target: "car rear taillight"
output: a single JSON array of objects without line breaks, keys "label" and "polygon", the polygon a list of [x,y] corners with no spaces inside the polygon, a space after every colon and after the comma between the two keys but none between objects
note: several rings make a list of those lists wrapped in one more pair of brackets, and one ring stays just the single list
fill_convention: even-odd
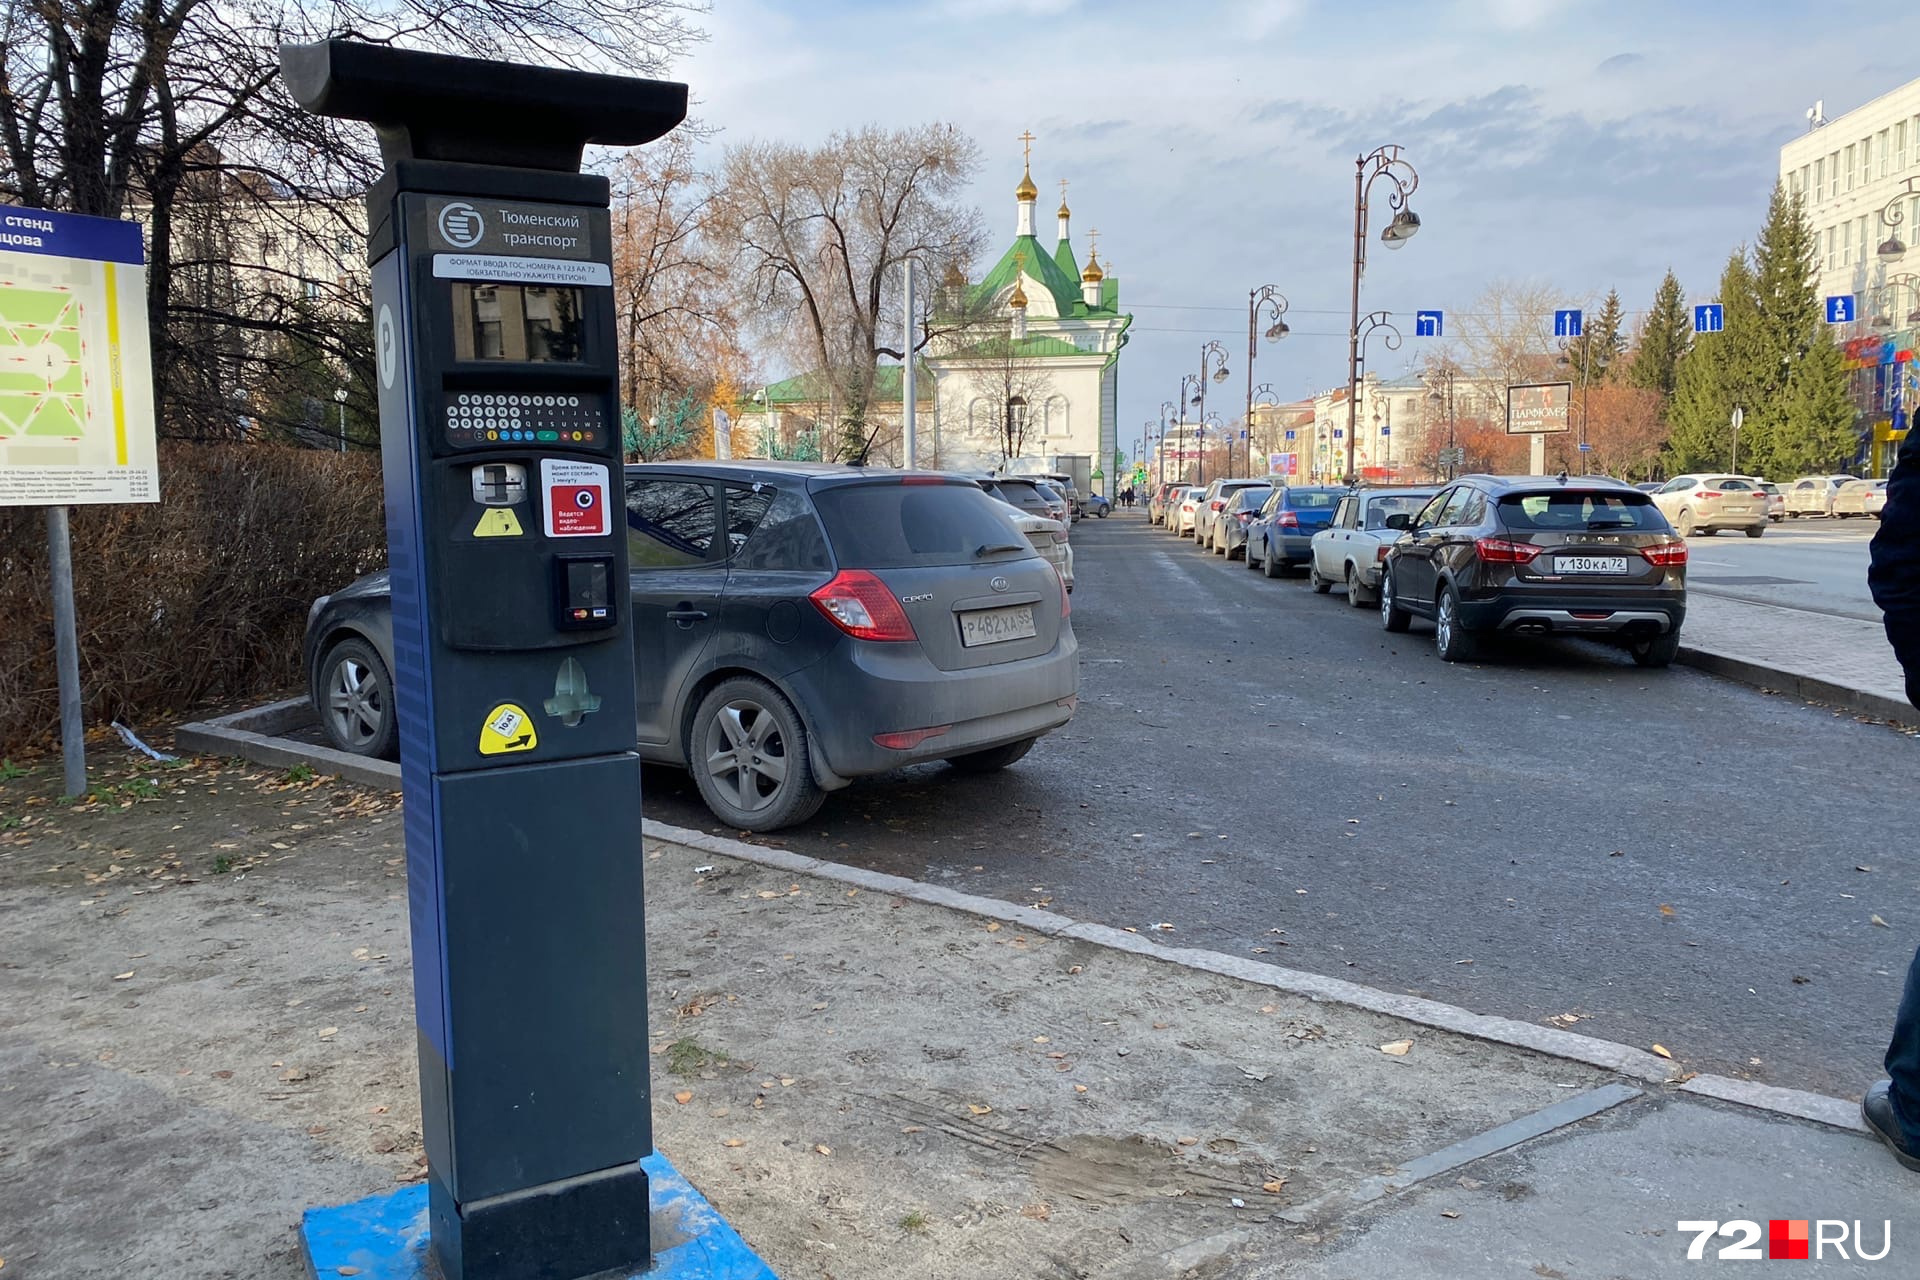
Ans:
[{"label": "car rear taillight", "polygon": [[1249,511],[1242,511],[1237,514],[1237,519],[1244,525],[1250,522],[1253,518],[1253,513]]},{"label": "car rear taillight", "polygon": [[1057,529],[1050,532],[1050,536],[1053,542],[1060,544],[1065,544],[1069,542],[1069,533],[1064,529]]},{"label": "car rear taillight", "polygon": [[938,475],[916,474],[909,474],[901,478],[901,483],[907,485],[941,485],[947,483],[946,478]]},{"label": "car rear taillight", "polygon": [[1649,563],[1661,567],[1672,567],[1686,564],[1688,560],[1688,548],[1684,540],[1674,540],[1640,548],[1640,552]]},{"label": "car rear taillight", "polygon": [[1277,519],[1277,524],[1282,527],[1298,528],[1300,523],[1296,513],[1290,510],[1279,512]]},{"label": "car rear taillight", "polygon": [[1064,577],[1063,573],[1058,566],[1054,566],[1061,589],[1062,608],[1060,616],[1064,619],[1069,617],[1071,612],[1071,594]]},{"label": "car rear taillight", "polygon": [[948,733],[952,726],[950,724],[917,729],[875,734],[872,739],[876,744],[885,748],[900,750],[909,750],[915,748],[928,739]]},{"label": "car rear taillight", "polygon": [[1540,554],[1540,547],[1498,538],[1480,538],[1475,543],[1477,555],[1483,562],[1494,563],[1527,564]]},{"label": "car rear taillight", "polygon": [[1698,499],[1716,498],[1724,496],[1721,491],[1713,490],[1696,490],[1692,496]]},{"label": "car rear taillight", "polygon": [[1214,499],[1209,504],[1209,509],[1216,512],[1222,509],[1225,504],[1223,499]]},{"label": "car rear taillight", "polygon": [[1390,549],[1389,544],[1382,544],[1377,547],[1376,554],[1376,563],[1384,563],[1388,557]]},{"label": "car rear taillight", "polygon": [[811,593],[809,597],[825,616],[847,634],[857,639],[890,642],[917,641],[917,636],[905,612],[883,582],[867,570],[847,569]]}]

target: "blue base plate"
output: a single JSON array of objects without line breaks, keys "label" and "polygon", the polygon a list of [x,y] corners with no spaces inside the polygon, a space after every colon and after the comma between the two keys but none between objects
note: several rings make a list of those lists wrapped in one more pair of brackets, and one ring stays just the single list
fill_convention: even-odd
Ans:
[{"label": "blue base plate", "polygon": [[[346,1205],[305,1211],[301,1234],[309,1268],[316,1280],[333,1280],[343,1274],[361,1280],[427,1280],[440,1274],[429,1262],[428,1189],[422,1182]],[[775,1274],[664,1157],[656,1152],[640,1162],[648,1175],[655,1253],[651,1268],[635,1274],[635,1280],[775,1280]]]}]

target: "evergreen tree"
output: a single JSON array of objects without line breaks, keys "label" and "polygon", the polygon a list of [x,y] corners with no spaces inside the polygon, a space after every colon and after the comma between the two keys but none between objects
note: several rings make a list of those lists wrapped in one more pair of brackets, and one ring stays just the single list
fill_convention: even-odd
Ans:
[{"label": "evergreen tree", "polygon": [[[1819,345],[1831,346],[1814,283],[1815,239],[1800,197],[1777,183],[1753,253],[1754,288],[1759,320],[1748,347],[1748,390],[1742,445],[1754,474],[1784,474],[1802,468],[1791,460],[1832,449],[1833,421],[1823,417],[1818,423],[1798,413],[1846,397],[1846,377],[1837,362],[1819,358],[1808,364],[1809,353]],[[1790,386],[1815,376],[1837,377],[1837,387]]]},{"label": "evergreen tree", "polygon": [[1637,346],[1624,370],[1626,382],[1632,386],[1655,390],[1666,396],[1674,395],[1679,364],[1691,341],[1691,322],[1680,283],[1670,269],[1658,288],[1653,305],[1641,328]]},{"label": "evergreen tree", "polygon": [[1622,331],[1623,313],[1617,289],[1610,289],[1602,309],[1598,314],[1585,320],[1581,337],[1570,343],[1567,349],[1570,378],[1577,387],[1582,384],[1597,385],[1606,382],[1614,373],[1624,342]]},{"label": "evergreen tree", "polygon": [[1775,438],[1768,474],[1780,476],[1844,470],[1853,462],[1859,447],[1854,410],[1842,354],[1829,333],[1823,331],[1793,367],[1786,386],[1785,416],[1792,429]]},{"label": "evergreen tree", "polygon": [[1678,365],[1669,413],[1671,432],[1667,447],[1670,469],[1677,472],[1728,465],[1731,452],[1730,414],[1734,406],[1742,407],[1750,421],[1754,413],[1753,350],[1760,324],[1759,300],[1744,246],[1733,252],[1721,276],[1719,299],[1724,319],[1721,332],[1701,335]]}]

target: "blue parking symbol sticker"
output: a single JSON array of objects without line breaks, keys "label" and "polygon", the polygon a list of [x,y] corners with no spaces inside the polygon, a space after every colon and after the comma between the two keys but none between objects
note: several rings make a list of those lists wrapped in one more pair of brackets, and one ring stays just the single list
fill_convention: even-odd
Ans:
[{"label": "blue parking symbol sticker", "polygon": [[1417,337],[1443,337],[1443,312],[1439,310],[1417,310],[1415,327]]}]

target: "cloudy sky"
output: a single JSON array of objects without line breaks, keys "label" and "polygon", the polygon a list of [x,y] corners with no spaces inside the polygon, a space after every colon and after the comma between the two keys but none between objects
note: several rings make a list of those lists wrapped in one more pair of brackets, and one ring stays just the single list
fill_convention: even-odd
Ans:
[{"label": "cloudy sky", "polygon": [[1805,130],[1805,108],[1822,98],[1831,118],[1913,78],[1916,64],[1899,56],[1887,7],[1844,0],[1427,0],[711,0],[710,41],[678,67],[723,143],[757,136],[809,142],[858,123],[949,120],[978,138],[988,159],[974,191],[999,252],[1012,233],[1022,130],[1033,130],[1042,241],[1051,241],[1057,178],[1068,177],[1078,253],[1096,225],[1135,320],[1120,377],[1123,446],[1197,362],[1200,345],[1216,336],[1235,354],[1227,406],[1243,397],[1248,289],[1272,282],[1291,300],[1291,337],[1263,347],[1256,374],[1287,399],[1344,382],[1355,156],[1384,143],[1401,144],[1421,179],[1413,203],[1425,226],[1401,252],[1372,251],[1361,306],[1406,317],[1407,346],[1374,366],[1395,373],[1420,352],[1410,321],[1416,307],[1462,312],[1493,279],[1545,281],[1577,304],[1617,286],[1630,308],[1643,308],[1669,265],[1694,297],[1706,299],[1729,250],[1759,226],[1782,142]]}]

